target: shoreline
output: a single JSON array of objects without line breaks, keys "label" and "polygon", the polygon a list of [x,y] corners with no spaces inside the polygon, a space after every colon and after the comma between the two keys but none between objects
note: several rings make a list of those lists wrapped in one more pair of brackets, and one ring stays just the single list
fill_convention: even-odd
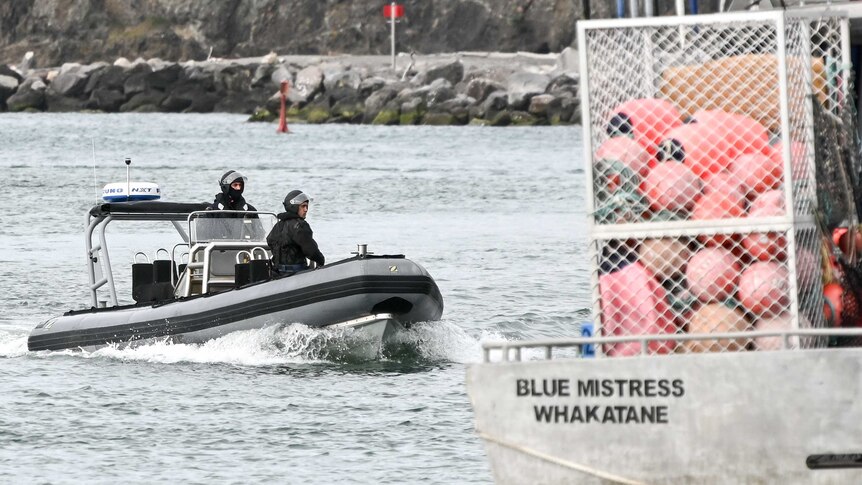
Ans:
[{"label": "shoreline", "polygon": [[558,54],[483,52],[461,52],[427,55],[397,54],[393,70],[391,56],[315,55],[278,55],[273,53],[260,57],[177,62],[155,59],[130,61],[122,57],[112,63],[98,62],[87,65],[69,63],[53,68],[28,69],[33,55],[26,56],[18,66],[0,65],[0,112],[156,112],[233,113],[249,115],[249,121],[275,121],[280,107],[279,86],[288,81],[287,107],[288,123],[356,123],[386,125],[466,125],[509,126],[573,124],[580,123],[577,62],[577,52],[569,48]]}]

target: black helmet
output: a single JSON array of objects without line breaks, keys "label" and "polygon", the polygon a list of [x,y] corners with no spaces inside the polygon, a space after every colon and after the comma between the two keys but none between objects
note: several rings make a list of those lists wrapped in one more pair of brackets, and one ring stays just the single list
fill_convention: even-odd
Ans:
[{"label": "black helmet", "polygon": [[247,181],[247,177],[243,176],[240,172],[234,170],[230,170],[223,174],[219,180],[220,187],[223,194],[227,194],[231,184],[240,178],[244,186]]},{"label": "black helmet", "polygon": [[306,202],[310,202],[313,200],[300,190],[293,190],[287,194],[283,202],[286,211],[290,213],[298,214],[298,209],[301,204]]}]

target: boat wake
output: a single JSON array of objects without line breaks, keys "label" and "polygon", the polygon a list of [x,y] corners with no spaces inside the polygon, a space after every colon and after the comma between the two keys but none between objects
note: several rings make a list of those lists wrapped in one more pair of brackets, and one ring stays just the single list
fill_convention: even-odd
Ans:
[{"label": "boat wake", "polygon": [[32,355],[44,358],[67,356],[95,359],[109,359],[166,363],[209,363],[248,366],[273,366],[294,364],[333,363],[355,364],[378,361],[410,364],[479,362],[482,358],[481,341],[486,340],[503,340],[502,335],[486,333],[477,336],[471,335],[455,323],[445,320],[417,324],[399,333],[381,349],[366,335],[348,328],[334,329],[315,329],[299,324],[282,324],[255,330],[240,331],[200,344],[173,343],[166,340],[148,344],[122,348],[113,345],[90,352],[78,350],[46,351],[30,354],[27,349],[27,334],[19,329],[0,329],[0,358],[12,358]]}]

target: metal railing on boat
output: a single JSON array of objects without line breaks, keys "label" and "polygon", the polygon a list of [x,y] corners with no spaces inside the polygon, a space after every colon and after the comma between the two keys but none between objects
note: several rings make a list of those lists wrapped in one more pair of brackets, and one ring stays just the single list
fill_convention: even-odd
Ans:
[{"label": "metal railing on boat", "polygon": [[[832,337],[862,337],[862,328],[812,328],[808,329],[798,329],[696,334],[660,334],[594,337],[555,338],[518,341],[490,341],[482,343],[484,362],[492,362],[491,351],[501,351],[501,362],[521,361],[522,349],[533,348],[543,348],[546,361],[553,359],[553,349],[575,348],[580,356],[584,347],[590,345],[614,344],[635,342],[640,344],[640,356],[660,355],[649,351],[649,343],[659,341],[674,341],[678,342],[732,339],[751,340],[759,338],[779,338],[781,351],[795,350],[799,347],[798,338],[803,337],[826,339]],[[731,352],[724,350],[719,353]]]}]

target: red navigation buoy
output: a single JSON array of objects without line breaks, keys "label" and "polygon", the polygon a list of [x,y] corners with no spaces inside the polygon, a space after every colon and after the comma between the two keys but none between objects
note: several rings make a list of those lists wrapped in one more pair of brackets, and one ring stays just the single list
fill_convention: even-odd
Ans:
[{"label": "red navigation buoy", "polygon": [[289,133],[286,117],[286,99],[289,87],[288,81],[282,81],[280,87],[280,104],[279,125],[277,129],[277,133]]}]

